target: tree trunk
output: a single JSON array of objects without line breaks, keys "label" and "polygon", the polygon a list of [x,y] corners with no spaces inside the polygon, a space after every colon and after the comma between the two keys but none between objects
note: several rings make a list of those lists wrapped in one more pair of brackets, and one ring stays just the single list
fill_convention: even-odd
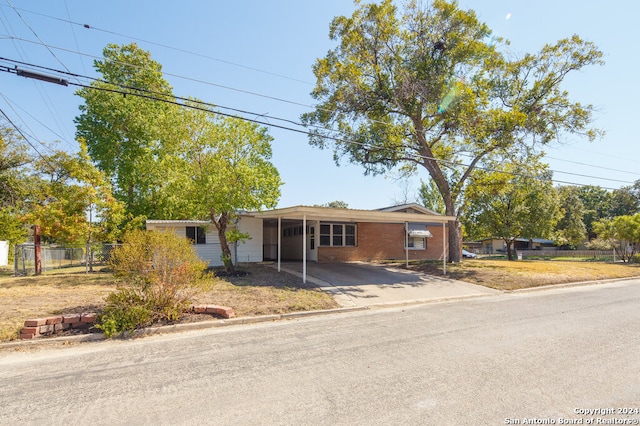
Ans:
[{"label": "tree trunk", "polygon": [[448,243],[449,247],[448,254],[450,262],[461,262],[461,254],[462,246],[461,248],[462,237],[461,228],[459,220],[450,221],[448,225],[449,233]]},{"label": "tree trunk", "polygon": [[512,247],[513,241],[509,240],[505,240],[506,244],[507,257],[509,261],[513,260],[512,249],[511,251]]},{"label": "tree trunk", "polygon": [[235,272],[235,268],[233,264],[231,250],[230,250],[226,236],[226,231],[230,216],[229,213],[223,213],[216,219],[213,209],[210,213],[211,220],[217,228],[219,241],[221,246],[223,264],[226,272],[231,273]]}]

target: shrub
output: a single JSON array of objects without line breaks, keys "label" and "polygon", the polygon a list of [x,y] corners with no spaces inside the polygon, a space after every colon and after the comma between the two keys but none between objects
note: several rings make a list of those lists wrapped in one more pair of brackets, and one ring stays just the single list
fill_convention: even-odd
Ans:
[{"label": "shrub", "polygon": [[107,305],[99,321],[99,327],[109,336],[138,328],[155,321],[174,321],[183,313],[194,296],[212,283],[212,278],[206,271],[207,264],[198,258],[188,240],[172,233],[134,230],[125,236],[123,245],[114,249],[109,263],[120,288],[107,298]]},{"label": "shrub", "polygon": [[98,319],[96,327],[104,331],[106,337],[111,337],[114,335],[127,331],[131,332],[136,328],[150,324],[153,317],[153,311],[136,292],[125,288],[121,288],[117,291],[110,294],[107,298],[107,305]]}]

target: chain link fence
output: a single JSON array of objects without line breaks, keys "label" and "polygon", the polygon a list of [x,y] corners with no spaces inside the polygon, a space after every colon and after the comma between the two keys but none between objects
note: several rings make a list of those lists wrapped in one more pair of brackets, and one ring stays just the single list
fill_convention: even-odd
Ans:
[{"label": "chain link fence", "polygon": [[[109,260],[112,250],[118,245],[114,244],[93,244],[82,247],[76,247],[54,246],[40,245],[40,252],[41,272],[43,272],[66,268],[80,267],[84,267],[86,272],[91,272],[98,268],[106,266]],[[36,272],[36,246],[32,244],[15,245],[14,268],[14,276],[23,276],[34,275]]]}]

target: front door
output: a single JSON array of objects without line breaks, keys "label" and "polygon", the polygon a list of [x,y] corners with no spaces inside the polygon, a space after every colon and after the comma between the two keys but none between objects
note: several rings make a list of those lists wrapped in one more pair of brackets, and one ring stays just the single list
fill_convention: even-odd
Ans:
[{"label": "front door", "polygon": [[307,236],[306,249],[307,247],[307,257],[309,261],[317,262],[318,256],[318,251],[317,249],[318,243],[317,239],[318,223],[317,221],[308,221]]}]

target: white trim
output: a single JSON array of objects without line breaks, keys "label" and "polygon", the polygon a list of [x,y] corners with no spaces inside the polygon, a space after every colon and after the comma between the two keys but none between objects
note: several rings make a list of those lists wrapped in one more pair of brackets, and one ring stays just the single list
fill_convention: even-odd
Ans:
[{"label": "white trim", "polygon": [[278,272],[282,271],[281,270],[281,257],[282,237],[282,230],[281,217],[278,217],[278,241],[277,254]]},{"label": "white trim", "polygon": [[254,216],[260,218],[271,218],[275,219],[279,217],[290,219],[295,219],[302,220],[303,215],[307,215],[307,219],[319,220],[323,221],[350,222],[354,223],[359,222],[402,223],[408,222],[441,223],[445,223],[456,220],[456,217],[452,216],[396,212],[373,210],[365,210],[343,209],[318,207],[298,206],[266,211],[245,213],[247,215]]},{"label": "white trim", "polygon": [[306,225],[307,221],[306,219],[306,215],[303,215],[303,236],[302,240],[303,260],[303,283],[306,283],[307,265],[307,256],[306,243],[307,245],[306,236]]},{"label": "white trim", "polygon": [[410,237],[430,238],[434,237],[433,236],[431,232],[427,230],[409,230],[408,233]]}]

